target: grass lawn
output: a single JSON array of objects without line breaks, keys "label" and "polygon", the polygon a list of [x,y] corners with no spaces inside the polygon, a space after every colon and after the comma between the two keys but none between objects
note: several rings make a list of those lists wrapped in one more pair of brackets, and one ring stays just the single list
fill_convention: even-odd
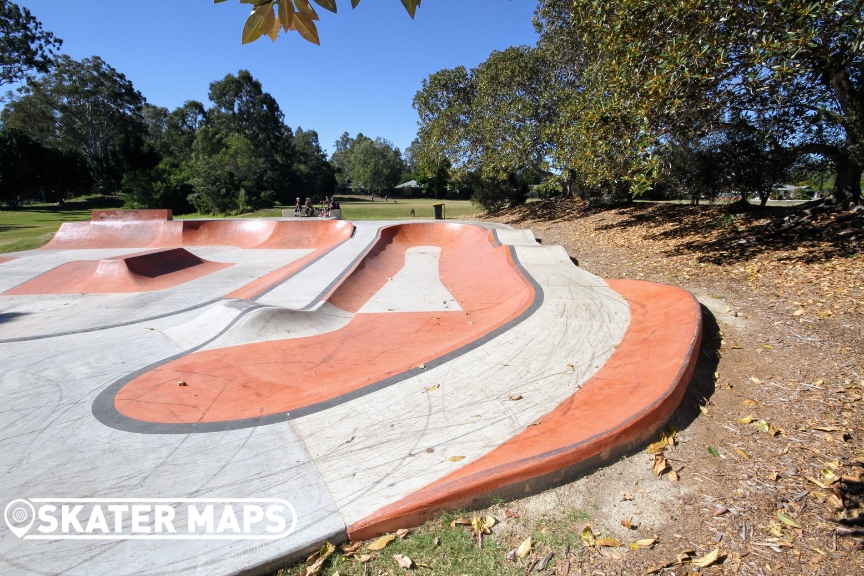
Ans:
[{"label": "grass lawn", "polygon": [[[470,201],[464,200],[401,199],[391,199],[388,203],[377,197],[374,202],[365,197],[349,196],[336,196],[340,203],[344,220],[396,220],[411,219],[411,209],[415,211],[415,219],[430,219],[434,218],[433,204],[440,202],[445,204],[444,215],[446,219],[459,219],[482,211],[479,207],[472,205]],[[245,217],[281,217],[283,209],[293,209],[293,205],[273,208],[243,215]]]},{"label": "grass lawn", "polygon": [[[109,197],[96,197],[70,201],[61,207],[56,204],[35,204],[16,209],[0,209],[0,254],[39,248],[48,242],[63,222],[90,220],[92,209],[115,209],[120,207],[119,200]],[[336,197],[342,205],[343,218],[355,220],[392,220],[411,219],[411,209],[415,211],[415,219],[430,219],[434,217],[433,204],[440,201],[428,199],[399,199],[386,202],[379,198],[373,202],[364,197]],[[482,211],[465,200],[445,200],[445,218],[453,220]],[[293,206],[278,207],[241,215],[246,218],[263,217],[282,217],[282,209],[293,209]],[[176,219],[213,217],[201,214],[178,215]]]},{"label": "grass lawn", "polygon": [[0,209],[0,253],[28,250],[38,248],[47,243],[63,222],[91,220],[91,210],[98,209],[118,208],[118,203],[116,199],[98,197],[67,202],[62,208],[56,204],[36,204],[16,209]]}]

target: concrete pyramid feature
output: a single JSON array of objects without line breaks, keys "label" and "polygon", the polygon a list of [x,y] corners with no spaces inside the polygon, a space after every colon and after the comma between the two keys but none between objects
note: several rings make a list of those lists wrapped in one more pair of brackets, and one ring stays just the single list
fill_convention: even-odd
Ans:
[{"label": "concrete pyramid feature", "polygon": [[149,572],[228,574],[271,571],[326,541],[363,538],[419,523],[443,509],[480,505],[493,496],[538,491],[589,470],[654,435],[678,405],[694,368],[701,335],[700,307],[689,293],[673,287],[634,281],[604,281],[574,266],[562,247],[539,245],[529,232],[453,221],[396,223],[272,220],[173,221],[166,211],[96,212],[91,222],[66,224],[47,247],[0,259],[0,402],[9,416],[0,430],[0,505],[46,497],[284,499],[296,510],[296,529],[286,537],[266,540],[32,540],[0,528],[0,574],[25,571],[73,574],[134,574]]}]

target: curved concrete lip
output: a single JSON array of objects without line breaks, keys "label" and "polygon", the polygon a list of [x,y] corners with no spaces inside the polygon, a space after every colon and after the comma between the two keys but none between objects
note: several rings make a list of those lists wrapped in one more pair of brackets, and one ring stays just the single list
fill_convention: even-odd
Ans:
[{"label": "curved concrete lip", "polygon": [[[173,250],[194,264],[235,255],[237,264],[192,280],[145,292],[72,297],[75,313],[65,314],[58,295],[0,295],[0,357],[7,368],[0,377],[0,401],[13,415],[0,434],[4,471],[0,500],[45,496],[285,498],[297,509],[297,529],[288,537],[272,541],[121,541],[113,544],[0,538],[0,557],[7,567],[36,564],[45,571],[87,574],[164,570],[226,574],[267,570],[302,555],[325,540],[362,539],[419,523],[442,509],[480,505],[495,496],[537,491],[572,478],[645,440],[665,424],[680,401],[695,365],[701,333],[700,308],[690,293],[672,287],[634,281],[604,281],[574,266],[561,247],[539,245],[530,232],[458,222],[334,223],[267,220],[178,222],[160,213],[135,214],[132,221],[115,212],[62,230],[46,249],[16,254],[0,268],[0,286],[5,292],[70,262],[135,259],[142,252],[170,258]],[[110,305],[129,319],[107,315]],[[242,274],[225,276],[245,263]]]}]

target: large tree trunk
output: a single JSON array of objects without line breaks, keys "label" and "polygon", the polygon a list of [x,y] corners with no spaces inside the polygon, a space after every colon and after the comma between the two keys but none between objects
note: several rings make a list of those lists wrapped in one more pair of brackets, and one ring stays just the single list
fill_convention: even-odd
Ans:
[{"label": "large tree trunk", "polygon": [[844,207],[862,204],[861,191],[862,166],[854,163],[849,158],[844,158],[837,162],[837,172],[832,197],[835,203]]}]

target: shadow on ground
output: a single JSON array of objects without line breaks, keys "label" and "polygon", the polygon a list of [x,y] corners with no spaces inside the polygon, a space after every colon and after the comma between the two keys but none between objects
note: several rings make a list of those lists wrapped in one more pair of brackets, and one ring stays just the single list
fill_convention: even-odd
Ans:
[{"label": "shadow on ground", "polygon": [[514,226],[528,226],[537,222],[555,222],[593,217],[599,230],[620,230],[624,232],[650,224],[656,231],[643,237],[652,240],[674,240],[676,245],[667,251],[666,255],[695,255],[698,261],[716,264],[743,262],[765,252],[777,252],[780,261],[810,263],[838,256],[847,257],[862,253],[861,242],[864,238],[864,211],[831,211],[800,217],[803,213],[803,207],[742,205],[738,203],[695,206],[663,202],[636,202],[612,207],[592,206],[581,200],[547,200],[524,205],[508,212],[507,223]]}]

